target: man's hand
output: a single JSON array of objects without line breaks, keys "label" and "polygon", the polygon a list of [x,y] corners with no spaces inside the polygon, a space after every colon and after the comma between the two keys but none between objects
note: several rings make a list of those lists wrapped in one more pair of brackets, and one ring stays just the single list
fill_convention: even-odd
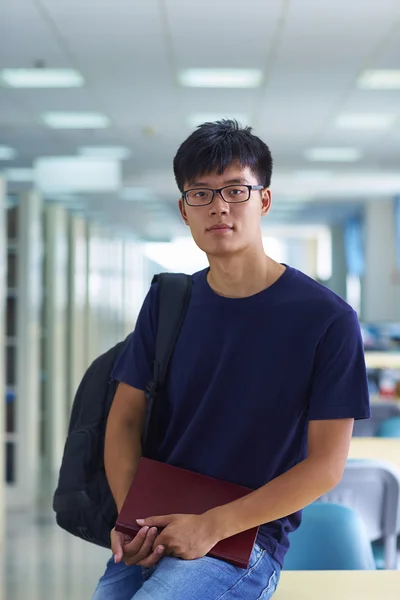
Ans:
[{"label": "man's hand", "polygon": [[187,560],[191,560],[203,557],[214,547],[219,540],[217,536],[214,524],[206,514],[202,515],[189,515],[173,514],[175,515],[160,516],[137,520],[138,525],[143,526],[162,528],[164,529],[155,539],[153,543],[153,551],[159,546],[165,547],[165,555],[169,555]]},{"label": "man's hand", "polygon": [[114,560],[117,564],[122,561],[128,566],[134,565],[151,567],[156,564],[162,557],[164,553],[164,547],[158,545],[153,548],[154,542],[158,534],[158,530],[154,527],[150,528],[146,526],[141,528],[137,535],[134,537],[118,532],[113,529],[111,533],[111,548],[114,555]]}]

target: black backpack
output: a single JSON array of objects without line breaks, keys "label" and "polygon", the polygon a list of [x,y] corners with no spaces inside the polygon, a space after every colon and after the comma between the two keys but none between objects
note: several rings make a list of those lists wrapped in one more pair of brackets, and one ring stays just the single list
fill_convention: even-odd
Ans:
[{"label": "black backpack", "polygon": [[[118,383],[109,377],[117,359],[129,341],[131,335],[96,359],[87,370],[75,395],[57,488],[53,497],[53,507],[58,525],[70,533],[83,539],[104,547],[110,548],[110,533],[115,524],[117,516],[116,506],[107,481],[104,464],[104,438],[108,415],[117,387]],[[171,356],[183,322],[189,302],[192,282],[190,275],[164,273],[154,277],[153,282],[158,281],[158,324],[153,379],[148,384],[146,391],[147,411],[142,440],[142,454],[150,458],[155,458],[162,435],[162,429],[158,415],[164,385]]]}]

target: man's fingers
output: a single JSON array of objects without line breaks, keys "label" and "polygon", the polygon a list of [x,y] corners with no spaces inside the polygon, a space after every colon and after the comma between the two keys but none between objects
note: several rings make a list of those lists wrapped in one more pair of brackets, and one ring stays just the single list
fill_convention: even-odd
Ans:
[{"label": "man's fingers", "polygon": [[148,527],[140,530],[134,539],[128,542],[125,542],[125,538],[123,534],[114,530],[113,531],[111,537],[111,549],[114,556],[114,563],[120,563],[124,556],[126,548],[129,548],[133,546],[133,551],[135,551],[135,548],[140,549],[145,538],[146,538]]},{"label": "man's fingers", "polygon": [[158,546],[153,553],[146,558],[137,563],[138,566],[142,566],[148,568],[149,568],[157,564],[164,555],[166,549],[162,546]]},{"label": "man's fingers", "polygon": [[115,551],[113,552],[114,556],[114,562],[117,563],[121,562],[121,561],[123,557],[123,553],[122,548]]},{"label": "man's fingers", "polygon": [[122,542],[119,540],[113,539],[111,545],[111,549],[114,555],[122,551]]},{"label": "man's fingers", "polygon": [[123,546],[124,553],[128,553],[131,554],[139,551],[143,544],[146,539],[148,532],[150,528],[148,526],[141,528],[133,540]]},{"label": "man's fingers", "polygon": [[139,526],[143,526],[156,527],[163,528],[170,524],[174,519],[175,521],[176,515],[166,515],[149,517],[145,519],[137,519],[136,521]]},{"label": "man's fingers", "polygon": [[144,559],[151,553],[154,540],[157,535],[157,528],[151,528],[148,532],[146,537],[143,542],[139,550],[135,551],[125,548],[124,556],[126,557],[126,564],[128,565],[137,564],[140,560]]},{"label": "man's fingers", "polygon": [[114,529],[111,535],[111,549],[114,556],[114,560],[116,563],[120,562],[123,556],[123,542],[122,538]]},{"label": "man's fingers", "polygon": [[154,528],[149,529],[145,538],[141,539],[141,543],[140,547],[136,546],[131,543],[124,547],[124,552],[125,564],[128,566],[132,565],[137,564],[143,559],[147,558],[151,552],[154,541],[158,533],[158,529]]},{"label": "man's fingers", "polygon": [[158,534],[158,530],[154,527],[149,530],[145,540],[139,553],[140,559],[146,558],[152,551],[152,548],[154,541]]},{"label": "man's fingers", "polygon": [[113,552],[114,558],[114,562],[117,563],[121,562],[121,561],[123,557],[123,553],[122,546],[120,547],[112,550]]}]

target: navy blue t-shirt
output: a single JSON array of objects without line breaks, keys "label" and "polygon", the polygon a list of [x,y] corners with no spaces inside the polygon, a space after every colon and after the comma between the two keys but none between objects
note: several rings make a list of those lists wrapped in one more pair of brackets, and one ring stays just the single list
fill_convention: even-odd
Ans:
[{"label": "navy blue t-shirt", "polygon": [[[307,425],[310,420],[349,418],[369,418],[369,402],[363,346],[357,315],[344,300],[296,269],[288,267],[273,285],[261,292],[246,298],[232,299],[217,295],[207,283],[208,268],[193,275],[192,294],[188,310],[170,365],[163,408],[167,417],[168,426],[160,451],[166,462],[207,475],[256,489],[290,469],[307,456]],[[152,375],[157,323],[157,284],[153,284],[146,297],[131,340],[117,362],[112,377],[143,391]],[[257,542],[275,557],[281,565],[289,545],[288,534],[299,526],[302,516],[301,511],[261,526]]]}]

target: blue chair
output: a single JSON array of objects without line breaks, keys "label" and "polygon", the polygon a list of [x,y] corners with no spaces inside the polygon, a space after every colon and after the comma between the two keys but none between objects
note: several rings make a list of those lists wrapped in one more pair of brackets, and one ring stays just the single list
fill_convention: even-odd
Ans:
[{"label": "blue chair", "polygon": [[303,520],[299,528],[289,536],[290,546],[285,558],[284,570],[376,570],[371,544],[365,530],[364,523],[355,511],[343,505],[317,502],[303,509]]},{"label": "blue chair", "polygon": [[397,536],[400,532],[400,470],[388,462],[369,459],[348,459],[342,478],[338,485],[321,497],[317,502],[325,502],[343,505],[357,512],[364,524],[369,541],[371,542],[377,568],[398,569],[397,544]]},{"label": "blue chair", "polygon": [[395,417],[391,417],[382,422],[378,428],[377,432],[377,436],[381,437],[390,438],[400,438],[400,415]]}]

